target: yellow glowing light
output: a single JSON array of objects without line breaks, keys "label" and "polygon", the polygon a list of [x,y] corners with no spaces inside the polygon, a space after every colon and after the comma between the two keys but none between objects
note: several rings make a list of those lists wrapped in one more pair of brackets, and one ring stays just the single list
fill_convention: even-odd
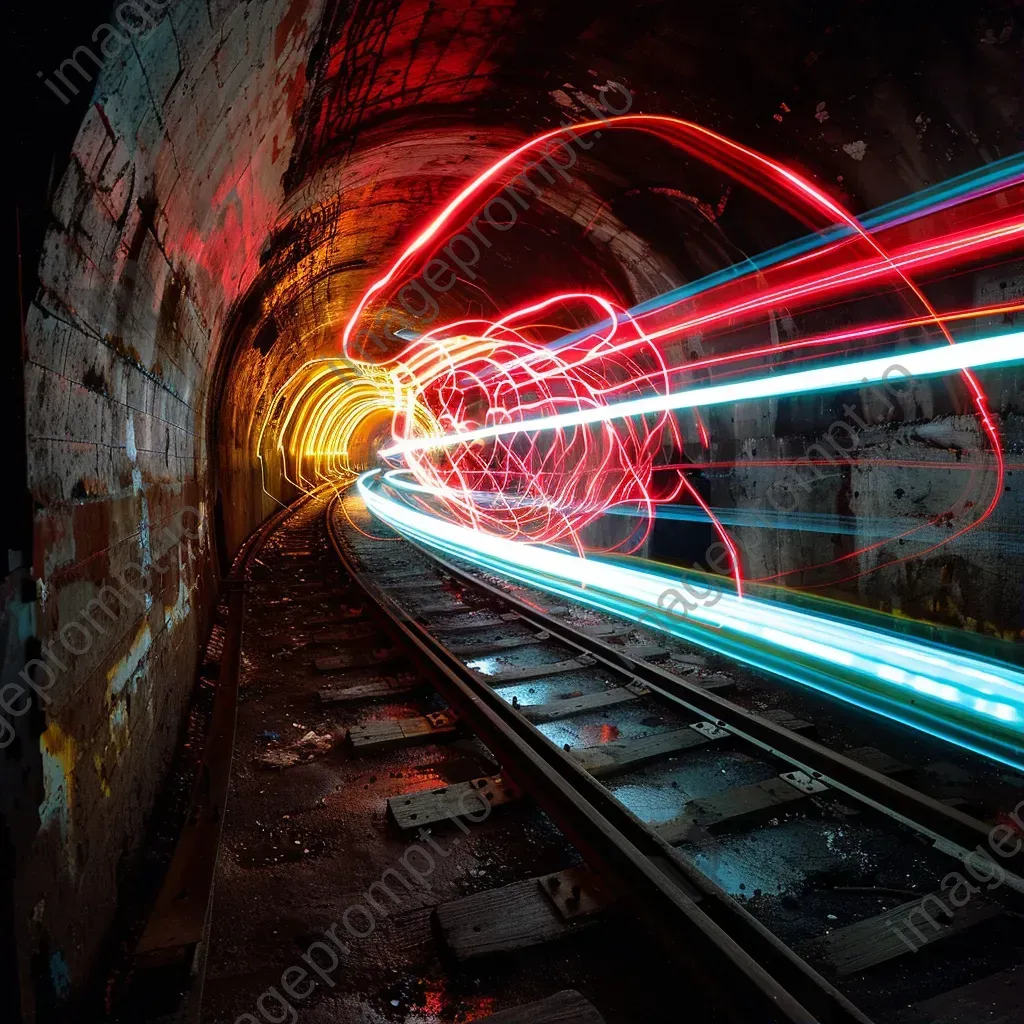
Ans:
[{"label": "yellow glowing light", "polygon": [[272,449],[280,458],[283,478],[306,494],[326,482],[347,482],[374,460],[371,445],[376,435],[382,442],[392,438],[392,423],[397,410],[413,417],[415,433],[438,434],[441,429],[427,409],[408,395],[392,370],[372,365],[354,364],[342,357],[322,357],[306,362],[295,371],[277,391],[265,412],[255,444],[255,454],[260,465],[262,490],[276,500],[267,488],[265,454]]}]

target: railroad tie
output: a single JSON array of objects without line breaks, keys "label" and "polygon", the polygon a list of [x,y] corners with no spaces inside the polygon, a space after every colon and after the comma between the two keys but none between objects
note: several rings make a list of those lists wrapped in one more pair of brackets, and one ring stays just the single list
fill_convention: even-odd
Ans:
[{"label": "railroad tie", "polygon": [[360,675],[360,681],[341,687],[320,689],[317,696],[322,703],[337,705],[358,703],[380,698],[392,698],[408,694],[428,686],[428,681],[413,672],[404,672],[393,675]]},{"label": "railroad tie", "polygon": [[539,678],[543,678],[572,671],[586,667],[594,663],[595,658],[584,654],[572,659],[541,665],[514,668],[490,675],[477,672],[478,677],[491,686],[499,686],[509,683],[521,682]]},{"label": "railroad tie", "polygon": [[314,660],[314,665],[317,671],[324,673],[367,668],[391,663],[403,659],[402,654],[394,647],[380,649],[318,658]]},{"label": "railroad tie", "polygon": [[357,640],[379,637],[383,639],[385,635],[377,625],[369,622],[359,622],[331,630],[323,630],[314,635],[308,642],[315,645],[351,642]]},{"label": "railroad tie", "polygon": [[506,638],[478,643],[469,643],[446,645],[450,653],[460,657],[476,656],[540,644],[550,639],[550,635],[544,631],[524,637]]},{"label": "railroad tie", "polygon": [[350,727],[347,737],[354,754],[370,753],[435,742],[440,739],[453,738],[459,727],[458,715],[453,711],[449,710],[410,718],[374,721]]},{"label": "railroad tie", "polygon": [[513,1008],[477,1020],[479,1024],[604,1024],[604,1019],[595,1007],[574,990],[564,990],[542,1000]]},{"label": "railroad tie", "polygon": [[430,633],[447,632],[469,632],[502,627],[511,622],[518,621],[520,617],[514,613],[509,613],[494,617],[487,617],[481,618],[477,612],[471,612],[467,614],[448,621],[432,625],[430,629]]},{"label": "railroad tie", "polygon": [[444,787],[401,794],[387,800],[388,819],[400,830],[414,830],[427,825],[464,818],[474,821],[482,820],[484,806],[492,809],[521,799],[523,794],[511,779],[500,774],[448,785]]},{"label": "railroad tie", "polygon": [[669,843],[674,844],[701,839],[706,832],[719,831],[770,817],[793,804],[827,790],[826,786],[802,772],[794,771],[763,781],[724,790],[710,797],[689,801],[679,817],[658,827],[658,834]]},{"label": "railroad tie", "polygon": [[458,961],[511,952],[565,938],[592,924],[614,898],[597,876],[585,868],[571,868],[551,875],[537,877],[439,905],[434,912],[442,939]]},{"label": "railroad tie", "polygon": [[359,605],[352,605],[342,606],[331,613],[319,616],[306,620],[304,626],[316,626],[338,624],[363,619],[366,613],[366,607],[364,603]]},{"label": "railroad tie", "polygon": [[881,914],[832,931],[809,942],[804,949],[825,959],[841,976],[859,973],[869,968],[945,940],[1000,916],[1004,912],[1000,905],[978,894],[959,907],[951,903],[952,890],[931,893]]},{"label": "railroad tie", "polygon": [[634,769],[669,756],[702,746],[730,735],[727,731],[718,728],[711,723],[700,722],[680,729],[655,734],[632,740],[622,740],[584,748],[570,750],[571,756],[586,770],[596,778],[608,778]]},{"label": "railroad tie", "polygon": [[807,732],[812,731],[816,728],[813,723],[802,719],[786,709],[780,708],[772,708],[757,712],[760,716],[769,720],[775,724],[792,732]]},{"label": "railroad tie", "polygon": [[459,614],[472,611],[470,606],[458,602],[454,603],[445,603],[429,605],[416,608],[404,609],[408,614],[415,617],[420,617],[428,615]]},{"label": "railroad tie", "polygon": [[668,649],[655,644],[641,643],[637,644],[627,644],[614,648],[632,661],[643,661],[659,659],[666,656],[670,653]]},{"label": "railroad tie", "polygon": [[520,705],[519,710],[530,722],[540,723],[554,721],[588,711],[612,706],[637,699],[638,695],[625,688],[620,687],[596,693],[559,699],[549,703],[528,705]]},{"label": "railroad tie", "polygon": [[1024,1001],[1024,966],[1017,966],[997,973],[916,1004],[901,1018],[902,1024],[975,1024],[982,1021],[992,1024],[1009,1024],[1019,1017]]},{"label": "railroad tie", "polygon": [[413,592],[425,590],[435,590],[443,588],[444,581],[436,577],[424,577],[397,583],[380,582],[381,589],[389,593],[394,592]]}]

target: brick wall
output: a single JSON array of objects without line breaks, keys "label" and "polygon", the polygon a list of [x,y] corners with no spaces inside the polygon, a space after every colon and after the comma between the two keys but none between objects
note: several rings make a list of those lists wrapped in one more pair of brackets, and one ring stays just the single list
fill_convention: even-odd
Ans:
[{"label": "brick wall", "polygon": [[[40,269],[41,290],[28,312],[25,374],[29,484],[35,507],[36,635],[49,653],[35,675],[45,694],[32,697],[42,712],[18,720],[24,765],[24,805],[39,807],[17,837],[19,958],[28,1019],[43,1019],[89,975],[114,910],[119,868],[135,846],[174,747],[194,677],[194,663],[214,582],[211,570],[212,512],[207,490],[209,383],[227,310],[250,279],[281,199],[309,45],[320,15],[318,0],[236,3],[176,0],[156,14],[156,27],[105,61],[66,172],[56,189]],[[93,617],[103,631],[82,617],[105,583],[114,583],[128,564],[152,566],[148,600]],[[166,531],[181,521],[197,536],[177,545]]]}]

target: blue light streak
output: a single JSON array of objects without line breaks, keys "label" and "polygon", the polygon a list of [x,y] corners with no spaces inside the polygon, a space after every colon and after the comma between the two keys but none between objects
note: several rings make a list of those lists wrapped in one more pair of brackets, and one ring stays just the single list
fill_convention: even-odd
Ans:
[{"label": "blue light streak", "polygon": [[756,597],[738,598],[723,578],[687,571],[674,579],[662,573],[594,558],[585,559],[553,548],[510,541],[458,525],[414,509],[370,487],[377,470],[358,479],[358,491],[372,513],[400,533],[421,544],[503,576],[662,631],[974,751],[1024,772],[1024,672],[1007,664],[849,621],[829,612],[816,613]]}]

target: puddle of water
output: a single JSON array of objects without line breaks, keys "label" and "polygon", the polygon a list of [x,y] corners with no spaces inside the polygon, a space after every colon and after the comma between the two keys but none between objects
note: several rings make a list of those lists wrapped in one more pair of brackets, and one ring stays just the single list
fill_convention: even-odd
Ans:
[{"label": "puddle of water", "polygon": [[506,668],[498,655],[490,655],[471,660],[466,663],[468,667],[484,675],[490,676],[498,674]]},{"label": "puddle of water", "polygon": [[765,780],[777,774],[770,765],[727,750],[716,750],[712,748],[685,753],[672,760],[645,768],[608,782],[608,788],[630,810],[643,820],[653,824],[661,824],[680,816],[689,800],[705,798],[726,789]]},{"label": "puddle of water", "polygon": [[617,705],[553,722],[539,724],[537,728],[557,745],[563,746],[567,743],[574,748],[584,747],[621,740],[637,739],[678,728],[680,723],[664,715],[654,715],[651,708],[644,706],[644,701],[637,701],[630,704]]},{"label": "puddle of water", "polygon": [[682,846],[678,848],[682,856],[712,878],[731,895],[752,897],[758,889],[765,895],[781,895],[788,891],[802,888],[810,877],[819,873],[841,868],[844,860],[842,853],[827,842],[818,822],[803,820],[782,821],[776,826],[766,825],[751,833],[712,837],[700,848]]},{"label": "puddle of water", "polygon": [[650,824],[662,824],[678,817],[690,796],[683,791],[670,788],[657,788],[646,786],[624,785],[614,789],[614,796],[642,820]]}]

